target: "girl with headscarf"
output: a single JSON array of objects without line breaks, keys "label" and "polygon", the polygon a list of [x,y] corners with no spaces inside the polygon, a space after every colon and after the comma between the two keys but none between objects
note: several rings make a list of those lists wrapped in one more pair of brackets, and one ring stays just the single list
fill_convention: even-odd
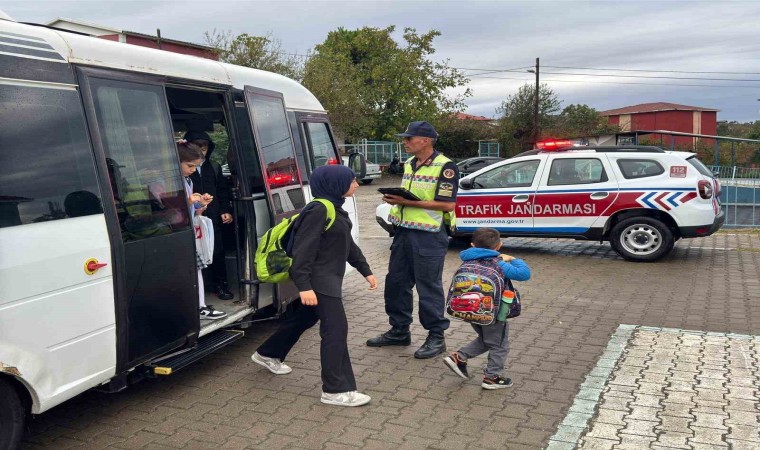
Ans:
[{"label": "girl with headscarf", "polygon": [[320,349],[322,388],[321,403],[340,406],[361,406],[371,401],[369,396],[358,392],[347,346],[348,323],[342,301],[342,285],[347,262],[357,269],[367,280],[371,290],[377,289],[377,282],[361,250],[354,242],[351,235],[352,224],[347,213],[342,207],[346,197],[352,196],[358,186],[354,172],[344,165],[329,165],[316,168],[309,179],[313,197],[329,200],[335,207],[335,221],[329,229],[325,230],[327,219],[327,208],[319,202],[311,202],[302,211],[293,226],[289,248],[293,261],[289,274],[299,291],[301,304],[296,304],[294,310],[271,337],[260,346],[252,356],[252,360],[278,375],[290,373],[292,369],[283,362],[303,332],[320,322],[321,345]]}]

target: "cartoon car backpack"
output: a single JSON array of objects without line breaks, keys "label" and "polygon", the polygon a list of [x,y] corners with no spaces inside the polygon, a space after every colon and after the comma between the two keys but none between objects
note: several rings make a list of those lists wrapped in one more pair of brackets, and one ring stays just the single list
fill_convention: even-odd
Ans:
[{"label": "cartoon car backpack", "polygon": [[451,283],[446,301],[446,314],[453,318],[480,325],[490,325],[496,320],[501,299],[501,295],[506,285],[503,273],[498,264],[500,258],[491,258],[463,263],[454,275]]}]

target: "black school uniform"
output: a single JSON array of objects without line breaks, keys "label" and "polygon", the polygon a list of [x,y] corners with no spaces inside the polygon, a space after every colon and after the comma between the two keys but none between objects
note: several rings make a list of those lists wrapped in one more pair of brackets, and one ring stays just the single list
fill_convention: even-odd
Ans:
[{"label": "black school uniform", "polygon": [[347,346],[348,325],[342,301],[342,285],[347,261],[365,277],[373,274],[361,250],[354,242],[351,235],[352,224],[347,212],[339,207],[335,208],[336,218],[329,230],[325,231],[327,208],[320,203],[311,202],[302,212],[294,224],[290,250],[294,261],[289,274],[300,291],[314,290],[317,295],[318,304],[314,306],[304,306],[298,300],[293,312],[270,338],[259,347],[258,353],[264,356],[284,360],[301,335],[319,321],[321,341],[320,356],[322,369],[323,393],[339,393],[357,390]]}]

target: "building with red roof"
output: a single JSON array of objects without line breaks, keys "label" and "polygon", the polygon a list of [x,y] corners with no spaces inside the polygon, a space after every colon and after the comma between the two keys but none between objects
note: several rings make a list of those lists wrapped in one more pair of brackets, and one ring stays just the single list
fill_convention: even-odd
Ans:
[{"label": "building with red roof", "polygon": [[[656,102],[630,106],[600,112],[601,116],[606,116],[610,124],[618,125],[623,132],[646,130],[663,130],[706,135],[717,135],[717,109],[663,102]],[[675,137],[675,145],[693,146],[700,138],[684,137]],[[654,134],[649,137],[654,140],[661,140],[670,144],[671,137]]]},{"label": "building with red roof", "polygon": [[81,21],[63,18],[59,18],[47,23],[48,27],[84,34],[102,39],[162,50],[177,53],[201,57],[214,60],[219,60],[214,48],[208,46],[130,31],[122,30]]}]

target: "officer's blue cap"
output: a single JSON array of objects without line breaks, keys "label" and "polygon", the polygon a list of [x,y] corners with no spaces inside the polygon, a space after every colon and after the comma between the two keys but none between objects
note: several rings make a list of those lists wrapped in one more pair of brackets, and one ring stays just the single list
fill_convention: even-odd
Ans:
[{"label": "officer's blue cap", "polygon": [[415,122],[410,122],[405,132],[404,133],[396,134],[396,136],[401,137],[410,137],[415,136],[426,137],[436,139],[438,138],[438,134],[432,125],[427,122],[423,121],[413,121]]}]

